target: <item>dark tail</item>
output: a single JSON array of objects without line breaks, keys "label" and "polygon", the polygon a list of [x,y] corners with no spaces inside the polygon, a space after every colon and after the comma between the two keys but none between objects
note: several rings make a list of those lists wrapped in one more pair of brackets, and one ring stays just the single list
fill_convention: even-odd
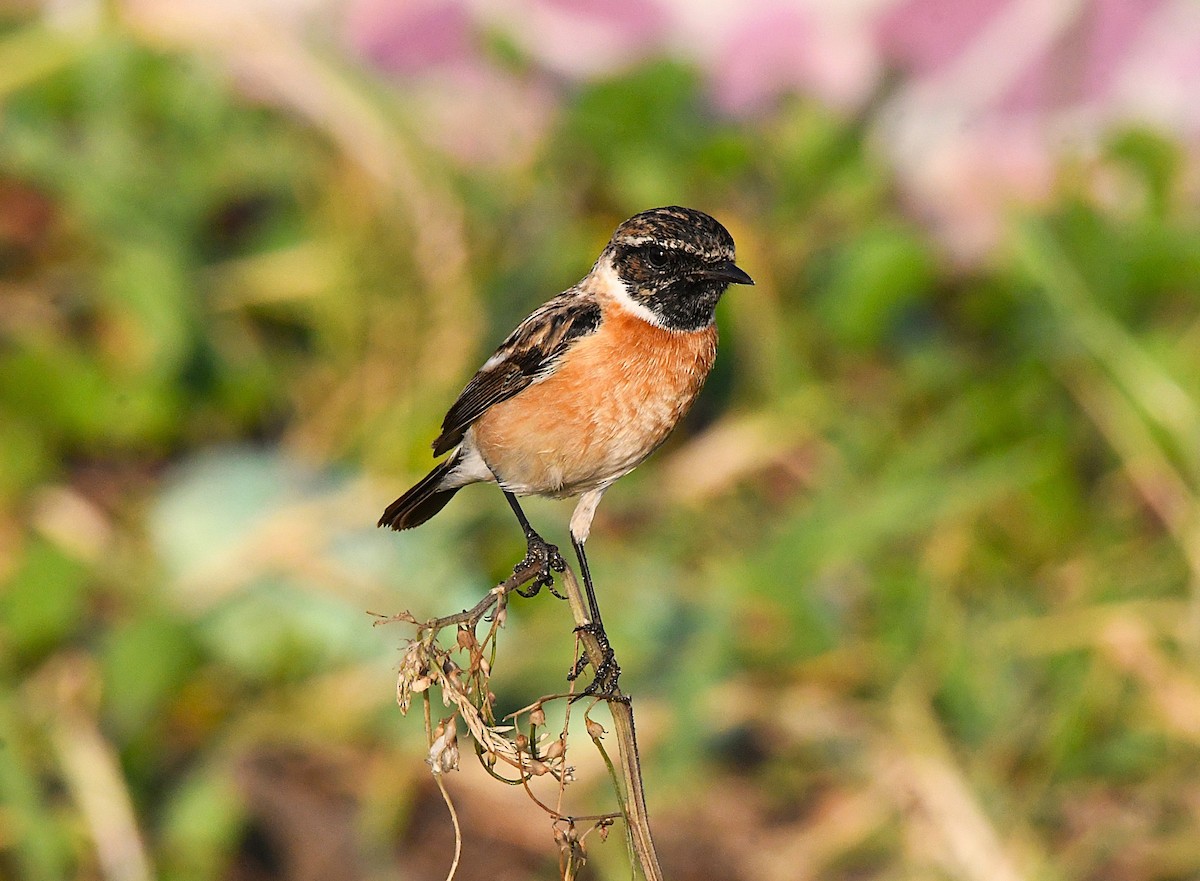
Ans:
[{"label": "dark tail", "polygon": [[396,530],[403,530],[421,525],[438,513],[456,493],[460,487],[445,489],[441,488],[442,481],[458,463],[457,453],[438,465],[425,477],[387,507],[377,525],[381,527],[386,526]]}]

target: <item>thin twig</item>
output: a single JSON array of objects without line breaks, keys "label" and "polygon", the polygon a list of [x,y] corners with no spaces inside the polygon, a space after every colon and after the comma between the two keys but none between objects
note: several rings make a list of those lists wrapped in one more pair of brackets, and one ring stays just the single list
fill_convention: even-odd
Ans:
[{"label": "thin twig", "polygon": [[462,845],[462,835],[458,815],[444,783],[442,774],[435,774],[435,781],[450,814],[454,830],[455,846],[453,860],[447,876],[446,881],[452,881],[457,871],[460,862]]},{"label": "thin twig", "polygon": [[375,625],[401,622],[417,625],[419,637],[435,637],[439,631],[447,627],[463,624],[476,625],[502,598],[506,598],[508,594],[531,581],[541,574],[536,567],[526,567],[517,571],[505,581],[493,588],[473,607],[448,616],[431,619],[425,622],[419,622],[408,610],[389,616],[372,613],[376,618]]},{"label": "thin twig", "polygon": [[[445,881],[452,881],[457,871],[461,857],[462,837],[460,825],[456,810],[445,786],[443,780],[444,774],[435,766],[434,771],[434,779],[450,814],[454,831],[455,845],[454,856]],[[431,746],[434,740],[431,719],[431,701],[427,691],[423,696],[424,718],[427,739]]]}]

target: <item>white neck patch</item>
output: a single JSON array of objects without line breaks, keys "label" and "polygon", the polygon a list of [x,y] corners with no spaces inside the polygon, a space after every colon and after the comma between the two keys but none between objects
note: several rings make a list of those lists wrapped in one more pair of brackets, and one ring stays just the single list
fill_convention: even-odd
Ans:
[{"label": "white neck patch", "polygon": [[630,293],[626,284],[620,277],[613,266],[611,256],[605,256],[595,264],[589,276],[590,283],[598,296],[612,300],[622,308],[644,321],[658,328],[670,330],[663,322],[662,318],[647,306],[637,301]]}]

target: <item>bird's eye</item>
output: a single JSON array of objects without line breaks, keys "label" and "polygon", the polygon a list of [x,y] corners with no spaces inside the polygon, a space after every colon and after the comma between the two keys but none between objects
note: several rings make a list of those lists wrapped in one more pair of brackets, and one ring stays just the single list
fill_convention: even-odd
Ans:
[{"label": "bird's eye", "polygon": [[656,270],[661,270],[667,268],[669,260],[667,252],[663,247],[649,249],[646,255],[646,259],[649,266]]}]

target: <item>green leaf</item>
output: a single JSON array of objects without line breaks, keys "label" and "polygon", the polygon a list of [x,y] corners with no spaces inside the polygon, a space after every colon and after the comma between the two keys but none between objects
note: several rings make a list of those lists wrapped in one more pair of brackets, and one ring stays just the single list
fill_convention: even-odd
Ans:
[{"label": "green leaf", "polygon": [[21,564],[6,591],[0,593],[0,618],[15,653],[22,655],[36,655],[48,650],[77,630],[85,619],[87,575],[84,567],[49,543],[38,539],[32,539],[27,547]]},{"label": "green leaf", "polygon": [[834,258],[830,273],[817,304],[822,318],[841,343],[859,347],[877,346],[896,329],[896,323],[904,308],[928,296],[934,283],[936,264],[927,244],[910,231],[888,226],[867,229]]}]

